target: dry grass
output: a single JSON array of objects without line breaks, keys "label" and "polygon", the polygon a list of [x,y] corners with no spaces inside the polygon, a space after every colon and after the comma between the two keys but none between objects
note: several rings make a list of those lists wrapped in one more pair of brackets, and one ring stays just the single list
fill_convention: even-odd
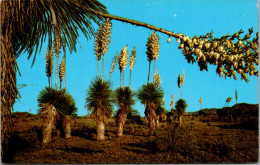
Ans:
[{"label": "dry grass", "polygon": [[[42,144],[38,139],[37,127],[41,127],[41,122],[35,118],[29,119],[26,122],[21,119],[15,119],[15,128],[16,133],[13,153],[13,158],[12,162],[17,163],[245,163],[258,162],[258,129],[241,129],[225,127],[233,123],[226,123],[212,122],[204,123],[198,119],[191,120],[191,117],[184,117],[184,126],[180,128],[175,126],[171,127],[165,123],[161,123],[160,129],[156,130],[156,136],[148,137],[148,125],[129,124],[124,127],[124,136],[120,137],[116,137],[116,124],[114,120],[110,119],[106,127],[106,141],[95,141],[95,137],[96,133],[94,120],[89,118],[81,118],[72,124],[72,137],[68,139],[55,136],[50,144]],[[20,145],[17,145],[18,141]]]}]

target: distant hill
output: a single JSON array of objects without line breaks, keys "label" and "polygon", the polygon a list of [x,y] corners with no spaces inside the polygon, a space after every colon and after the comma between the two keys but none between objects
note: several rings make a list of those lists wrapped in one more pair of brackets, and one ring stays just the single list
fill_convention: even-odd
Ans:
[{"label": "distant hill", "polygon": [[38,116],[39,115],[32,114],[28,112],[12,112],[11,114],[12,118],[25,118],[29,117],[33,118]]},{"label": "distant hill", "polygon": [[[253,111],[258,111],[259,107],[259,104],[254,104],[242,103],[238,103],[240,104],[236,104],[231,107],[215,108],[209,108],[201,109],[204,113],[209,114],[217,114],[217,111],[222,109],[225,110],[239,110],[244,112]],[[196,112],[187,112],[187,115],[198,114],[199,111],[194,111]]]}]

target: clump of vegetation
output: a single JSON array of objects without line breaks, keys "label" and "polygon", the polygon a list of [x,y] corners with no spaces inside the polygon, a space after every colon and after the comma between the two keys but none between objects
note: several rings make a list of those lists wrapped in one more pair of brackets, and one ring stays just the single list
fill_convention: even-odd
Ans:
[{"label": "clump of vegetation", "polygon": [[102,79],[98,78],[93,81],[92,81],[90,86],[88,90],[87,91],[86,101],[85,105],[87,109],[91,112],[94,117],[96,121],[97,139],[98,140],[105,140],[105,134],[104,136],[105,130],[105,124],[107,123],[107,119],[111,117],[113,110],[113,105],[112,107],[113,99],[113,93],[111,87],[111,83],[108,81],[102,81]]},{"label": "clump of vegetation", "polygon": [[38,104],[41,109],[39,109],[39,113],[43,118],[45,125],[44,123],[43,134],[43,143],[46,143],[50,142],[52,130],[57,126],[61,133],[65,134],[65,137],[70,137],[70,123],[71,121],[69,116],[72,116],[76,115],[77,108],[76,107],[75,102],[72,96],[68,93],[66,89],[62,89],[58,90],[51,88],[45,87],[40,93],[37,100]]},{"label": "clump of vegetation", "polygon": [[175,107],[178,114],[179,121],[179,125],[182,125],[182,117],[184,116],[186,109],[187,105],[188,106],[185,100],[183,99],[179,99],[176,103]]},{"label": "clump of vegetation", "polygon": [[150,136],[154,134],[155,124],[155,120],[156,116],[155,112],[159,103],[162,102],[163,97],[164,93],[163,89],[159,86],[160,87],[154,87],[156,86],[152,83],[146,83],[148,84],[144,85],[138,90],[137,95],[138,98],[141,102],[143,104],[146,106],[145,110],[145,114],[147,117],[149,125],[149,134]]},{"label": "clump of vegetation", "polygon": [[117,132],[117,136],[122,136],[123,134],[123,127],[127,118],[127,115],[130,110],[132,105],[134,105],[135,102],[133,98],[134,94],[129,87],[125,87],[123,88],[119,88],[115,90],[115,96],[116,104],[119,109],[117,112],[117,118],[116,116],[117,121],[117,125],[118,129]]}]

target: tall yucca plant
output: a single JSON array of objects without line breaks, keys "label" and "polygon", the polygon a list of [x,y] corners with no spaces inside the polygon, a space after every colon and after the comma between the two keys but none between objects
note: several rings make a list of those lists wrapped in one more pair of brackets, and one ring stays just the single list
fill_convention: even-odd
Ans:
[{"label": "tall yucca plant", "polygon": [[[70,128],[64,127],[61,126],[64,125],[64,121],[66,123],[71,122],[66,119],[71,117],[68,116],[73,116],[76,114],[77,108],[75,104],[74,98],[66,91],[66,89],[57,90],[52,88],[48,88],[46,87],[41,91],[37,99],[38,103],[38,106],[42,108],[39,109],[39,114],[42,116],[44,124],[43,131],[43,143],[47,143],[50,142],[51,138],[51,133],[55,126],[59,128],[66,138],[70,137]],[[68,126],[70,127],[70,123]]]},{"label": "tall yucca plant", "polygon": [[127,44],[121,51],[119,58],[119,59],[118,63],[119,62],[120,78],[120,87],[123,86],[124,88],[124,73],[125,67],[126,67],[128,62],[127,59],[127,53],[128,55],[127,48]]},{"label": "tall yucca plant", "polygon": [[186,109],[187,105],[188,106],[185,100],[183,99],[179,99],[176,103],[175,107],[177,111],[179,120],[179,125],[182,125],[182,117],[184,116]]},{"label": "tall yucca plant", "polygon": [[123,88],[119,87],[119,88],[115,90],[115,98],[117,107],[119,108],[117,112],[117,136],[122,136],[123,134],[123,127],[125,123],[127,116],[127,115],[130,111],[132,104],[133,106],[135,102],[133,98],[134,96],[134,94],[129,87],[125,87]]},{"label": "tall yucca plant", "polygon": [[130,70],[129,83],[129,87],[130,89],[131,81],[131,76],[132,70],[135,64],[136,58],[136,51],[135,46],[131,52],[130,61]]},{"label": "tall yucca plant", "polygon": [[113,105],[112,107],[113,99],[113,95],[111,87],[111,83],[108,81],[102,81],[102,79],[98,78],[93,81],[92,81],[90,86],[87,91],[85,107],[94,115],[96,121],[97,139],[98,140],[105,140],[105,134],[104,136],[105,130],[105,125],[107,121],[107,119],[111,117],[113,110]]},{"label": "tall yucca plant", "polygon": [[148,119],[149,125],[149,136],[153,135],[154,134],[155,124],[155,120],[156,116],[155,111],[159,103],[162,102],[163,97],[164,93],[163,89],[159,86],[160,87],[154,87],[156,86],[152,83],[146,83],[148,84],[144,85],[138,90],[137,95],[138,98],[141,102],[143,104],[146,106],[145,109],[145,113]]},{"label": "tall yucca plant", "polygon": [[51,46],[50,49],[47,49],[47,52],[45,57],[46,61],[46,75],[48,78],[49,87],[51,87],[52,83],[53,66],[53,51]]},{"label": "tall yucca plant", "polygon": [[159,36],[155,33],[157,32],[152,32],[152,33],[148,38],[148,40],[146,44],[147,50],[147,52],[146,52],[149,64],[148,75],[148,82],[149,84],[150,73],[150,69],[151,61],[154,60],[154,72],[152,73],[155,73],[155,63],[158,58],[159,54]]}]

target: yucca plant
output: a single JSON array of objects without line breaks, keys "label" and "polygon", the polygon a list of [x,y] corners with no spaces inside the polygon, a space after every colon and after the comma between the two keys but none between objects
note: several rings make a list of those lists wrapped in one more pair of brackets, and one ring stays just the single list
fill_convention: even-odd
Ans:
[{"label": "yucca plant", "polygon": [[182,117],[184,116],[186,109],[187,105],[188,106],[185,100],[184,99],[180,99],[176,102],[175,109],[177,110],[179,121],[179,125],[182,125]]},{"label": "yucca plant", "polygon": [[155,125],[156,128],[159,128],[159,123],[160,119],[159,121],[160,117],[162,118],[162,116],[166,114],[166,110],[164,106],[163,108],[163,102],[162,102],[158,104],[156,109],[155,112],[156,116]]},{"label": "yucca plant", "polygon": [[131,52],[130,61],[130,70],[129,83],[129,87],[130,89],[131,81],[131,76],[132,70],[135,64],[136,58],[136,51],[135,46]]},{"label": "yucca plant", "polygon": [[138,90],[137,95],[138,98],[141,102],[143,104],[146,106],[145,109],[145,113],[149,123],[149,136],[153,135],[154,134],[155,124],[155,116],[156,118],[155,110],[157,109],[157,105],[162,101],[164,93],[163,89],[159,86],[160,87],[154,87],[156,86],[152,83],[146,83],[148,84],[144,85]]},{"label": "yucca plant", "polygon": [[104,136],[105,130],[105,125],[107,121],[107,119],[111,117],[113,110],[113,105],[112,107],[113,99],[113,93],[111,87],[111,83],[108,81],[102,81],[102,79],[98,78],[97,78],[93,81],[92,81],[90,86],[87,91],[85,106],[92,114],[95,118],[96,122],[97,138],[97,140],[105,140],[105,134]]},{"label": "yucca plant", "polygon": [[181,83],[181,99],[182,97],[182,91],[184,83],[185,77],[185,75],[184,70],[183,72],[180,83]]},{"label": "yucca plant", "polygon": [[115,102],[118,108],[119,108],[117,112],[117,136],[122,136],[123,134],[123,127],[125,123],[127,116],[127,115],[130,111],[132,109],[131,106],[134,105],[135,102],[133,98],[134,97],[134,93],[129,87],[125,87],[123,88],[119,87],[119,88],[115,90],[115,98],[116,102]]},{"label": "yucca plant", "polygon": [[[71,132],[66,132],[70,130],[70,128],[63,128],[61,126],[65,124],[61,122],[68,122],[68,120],[66,119],[65,121],[64,117],[65,118],[69,118],[65,116],[72,116],[76,115],[77,108],[75,104],[75,102],[72,96],[64,89],[57,90],[55,89],[46,87],[42,90],[41,90],[39,95],[37,99],[38,103],[38,106],[42,108],[40,109],[39,110],[39,114],[43,115],[43,119],[44,125],[48,126],[43,128],[43,142],[45,143],[49,142],[50,138],[49,136],[51,136],[50,133],[55,126],[57,126],[64,135],[65,137],[69,137],[65,134],[67,134]],[[71,125],[67,124],[68,127]]]},{"label": "yucca plant", "polygon": [[62,44],[64,56],[63,58],[64,60],[64,77],[63,75],[64,79],[63,77],[64,81],[64,88],[66,88],[66,44],[65,37],[63,34],[62,39]]},{"label": "yucca plant", "polygon": [[127,44],[121,51],[119,58],[119,59],[118,63],[119,62],[120,78],[120,88],[122,85],[124,89],[124,73],[125,67],[126,67],[128,62],[127,59],[127,53],[128,55],[127,48]]}]

